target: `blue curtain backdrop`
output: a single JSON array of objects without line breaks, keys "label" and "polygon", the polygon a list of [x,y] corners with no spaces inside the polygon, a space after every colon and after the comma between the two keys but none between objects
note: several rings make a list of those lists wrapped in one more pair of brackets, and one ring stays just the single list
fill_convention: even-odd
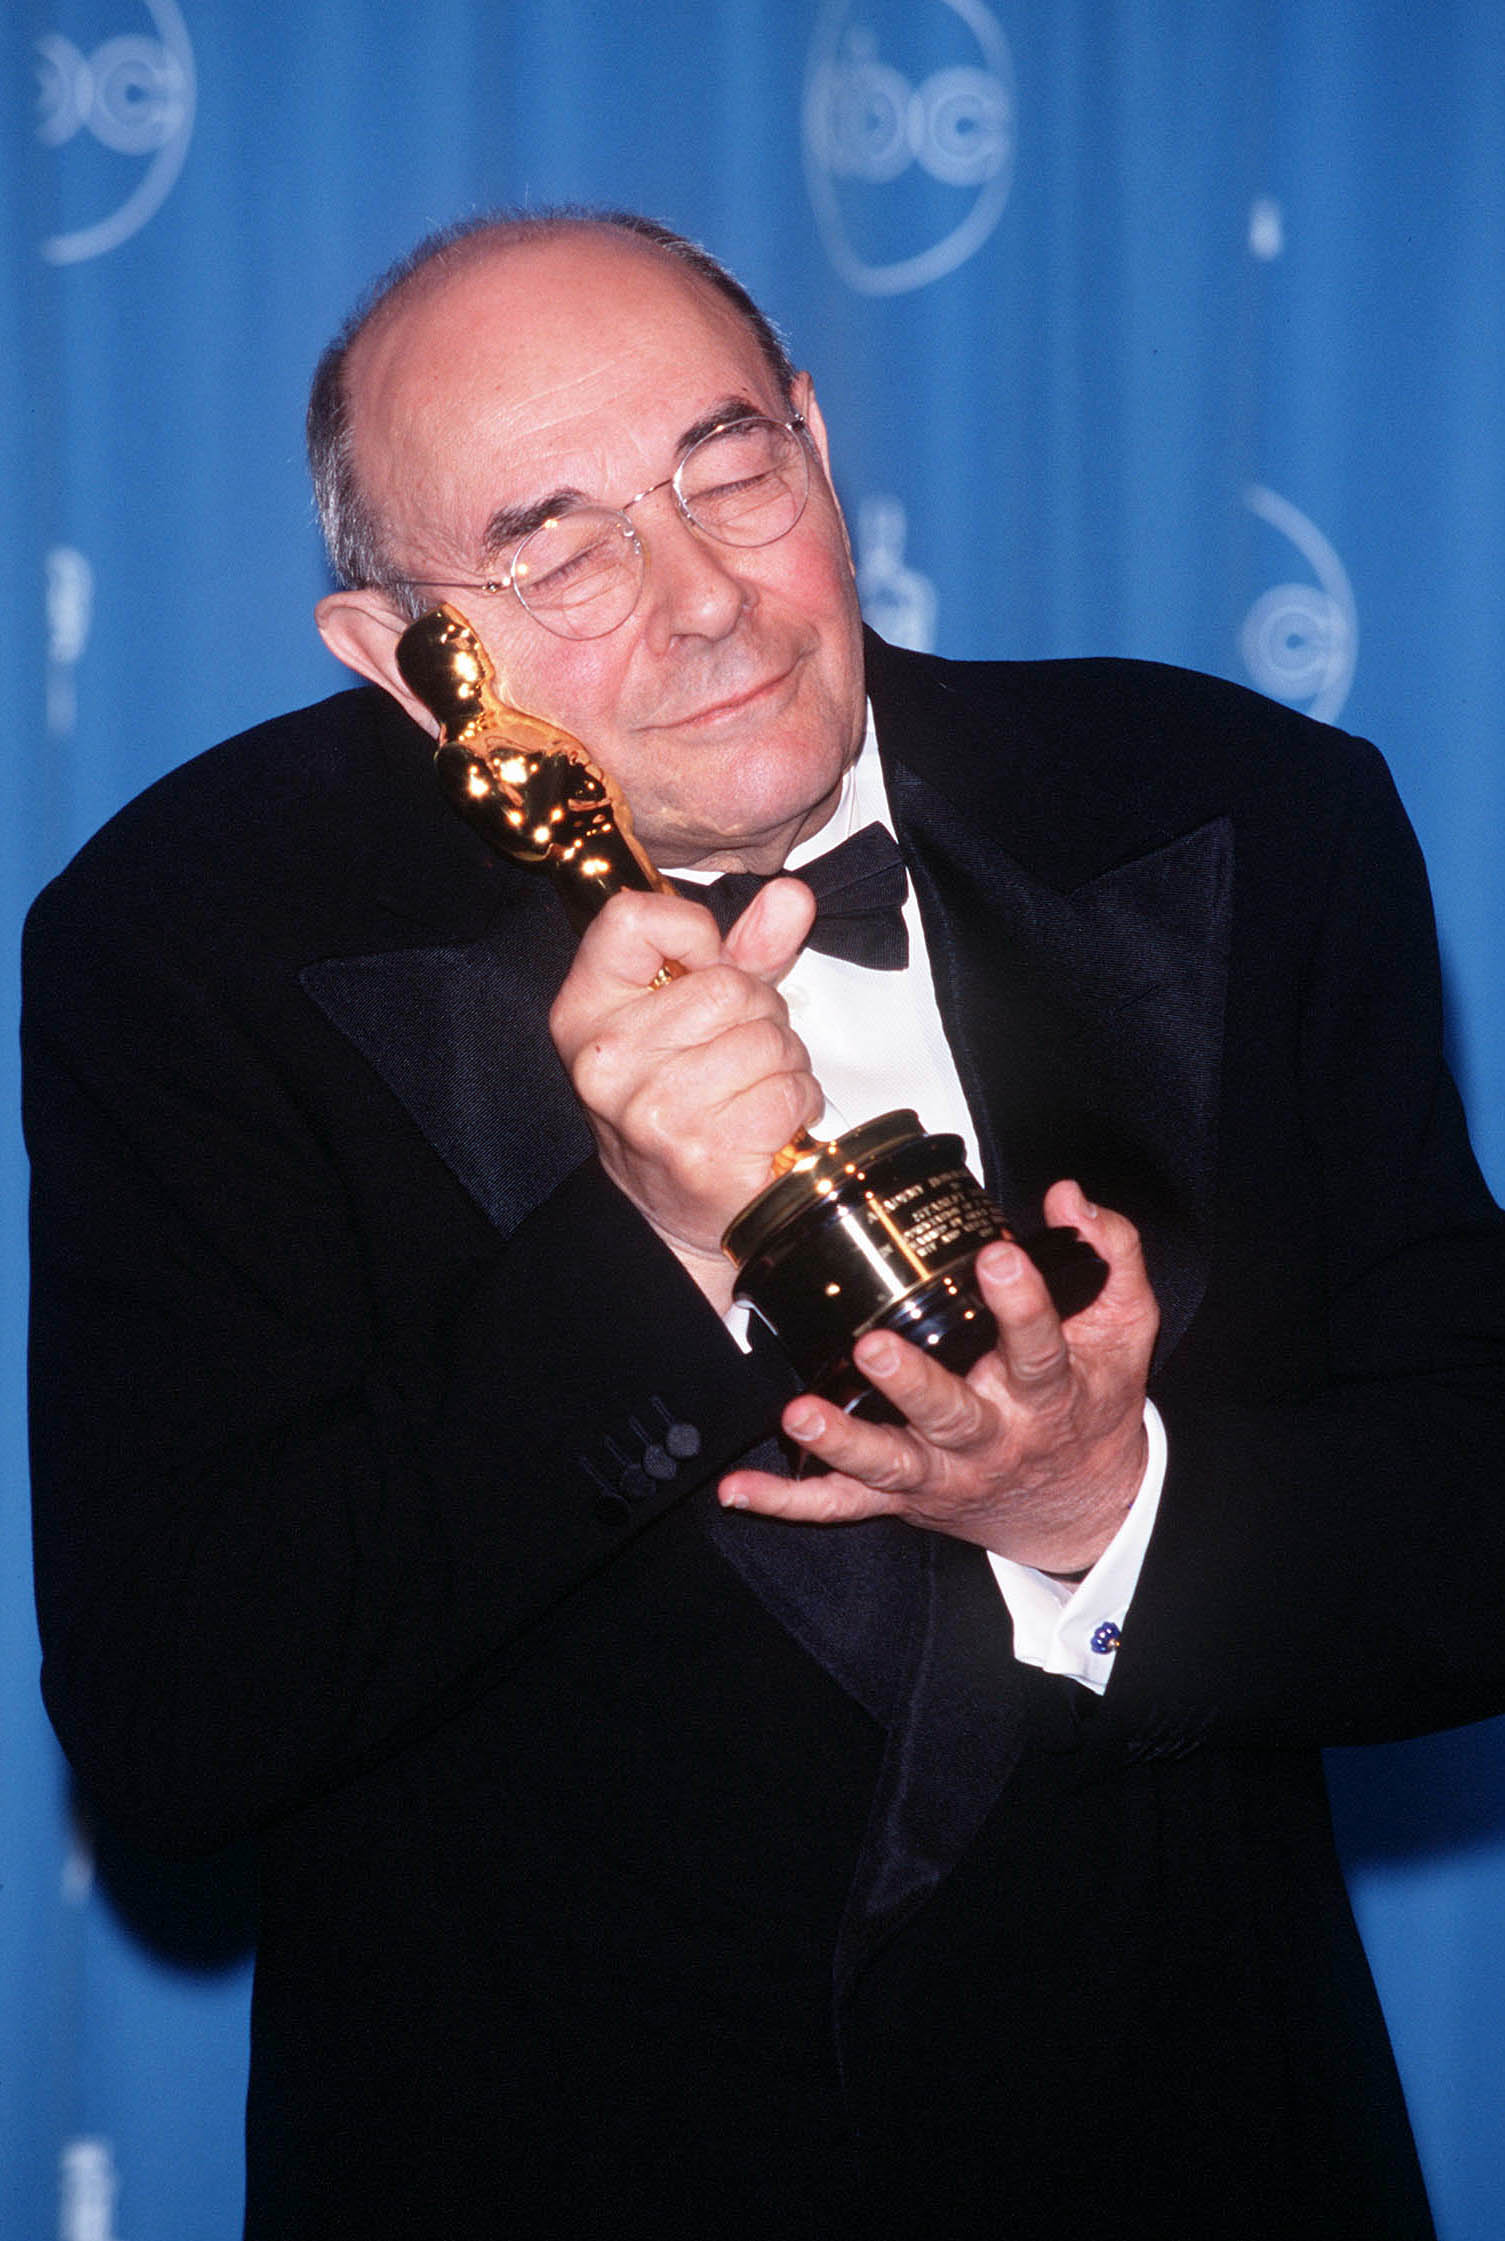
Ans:
[{"label": "blue curtain backdrop", "polygon": [[[1127,652],[1219,671],[1379,740],[1431,860],[1449,978],[1456,1061],[1494,1188],[1505,1186],[1505,363],[1505,10],[1491,0],[738,0],[256,0],[10,0],[0,153],[8,216],[0,252],[4,792],[0,894],[10,932],[30,895],[108,814],[155,775],[239,727],[340,685],[309,618],[324,581],[299,456],[303,392],[317,350],[364,282],[429,226],[504,201],[594,200],[642,207],[713,245],[767,303],[818,380],[871,617],[892,636],[956,655]],[[0,2231],[18,2241],[207,2241],[237,2233],[250,1900],[242,1862],[168,1873],[128,1855],[80,1816],[38,1704],[26,1558],[21,1400],[24,1168],[14,1122],[3,1121],[4,1541],[0,1572]],[[1352,1887],[1393,2029],[1445,2241],[1498,2241],[1505,2166],[1498,2018],[1505,2004],[1505,1730],[1497,1726],[1333,1761]]]}]

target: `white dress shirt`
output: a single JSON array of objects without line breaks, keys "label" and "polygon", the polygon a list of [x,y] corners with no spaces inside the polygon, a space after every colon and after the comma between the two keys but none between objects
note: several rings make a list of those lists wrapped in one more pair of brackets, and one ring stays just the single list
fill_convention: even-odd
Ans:
[{"label": "white dress shirt", "polygon": [[[900,971],[876,971],[806,947],[779,984],[794,1028],[808,1049],[827,1104],[812,1133],[832,1137],[894,1108],[914,1108],[927,1132],[960,1135],[973,1173],[981,1173],[976,1133],[939,1015],[921,918],[911,882],[903,910],[910,945],[908,966]],[[1144,1409],[1150,1456],[1134,1505],[1111,1544],[1076,1586],[989,1552],[989,1559],[1013,1622],[1015,1655],[1047,1671],[1070,1676],[1098,1694],[1107,1685],[1157,1511],[1166,1458],[1164,1428],[1151,1402]],[[866,739],[827,825],[792,851],[784,868],[791,872],[873,822],[893,830],[870,711]],[[745,1346],[746,1309],[734,1308],[726,1320]],[[680,870],[674,878],[690,882],[715,876]]]}]

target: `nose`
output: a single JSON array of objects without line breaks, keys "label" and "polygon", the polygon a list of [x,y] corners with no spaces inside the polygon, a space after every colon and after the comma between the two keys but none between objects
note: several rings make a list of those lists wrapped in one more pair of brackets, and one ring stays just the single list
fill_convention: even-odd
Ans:
[{"label": "nose", "polygon": [[741,549],[718,543],[694,529],[678,509],[670,492],[654,493],[655,518],[649,526],[639,522],[645,553],[645,571],[641,602],[645,633],[654,652],[664,651],[680,636],[720,640],[733,630],[752,597],[752,587],[737,567],[743,556]]}]

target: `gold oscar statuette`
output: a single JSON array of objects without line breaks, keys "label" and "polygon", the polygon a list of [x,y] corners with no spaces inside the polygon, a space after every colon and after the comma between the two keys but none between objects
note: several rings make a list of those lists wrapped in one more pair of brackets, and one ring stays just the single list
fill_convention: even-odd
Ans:
[{"label": "gold oscar statuette", "polygon": [[[802,1131],[775,1155],[770,1182],[730,1223],[721,1244],[737,1271],[734,1293],[777,1337],[807,1386],[845,1407],[881,1414],[881,1406],[850,1358],[855,1340],[870,1329],[889,1328],[962,1372],[992,1345],[996,1327],[972,1280],[972,1263],[983,1244],[1014,1235],[965,1165],[959,1136],[925,1134],[914,1111],[898,1109],[823,1143]],[[403,633],[396,652],[401,675],[440,725],[435,770],[452,805],[497,853],[548,871],[578,933],[618,890],[670,891],[634,835],[629,808],[618,787],[571,734],[502,700],[490,659],[464,615],[447,603],[424,615]],[[1089,1304],[1101,1288],[1106,1266],[1075,1230],[1057,1227],[1021,1240],[1044,1274],[1059,1313],[1067,1317]],[[666,959],[654,986],[680,976],[685,968]]]}]

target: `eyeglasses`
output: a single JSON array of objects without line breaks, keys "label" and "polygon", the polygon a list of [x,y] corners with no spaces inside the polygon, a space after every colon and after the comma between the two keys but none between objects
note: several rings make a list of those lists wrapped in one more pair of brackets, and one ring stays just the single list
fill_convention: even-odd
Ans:
[{"label": "eyeglasses", "polygon": [[584,505],[548,518],[520,542],[505,573],[479,580],[403,579],[414,590],[464,590],[493,596],[511,590],[531,616],[552,633],[569,640],[605,636],[628,619],[639,599],[645,574],[645,548],[628,512],[661,489],[671,489],[680,516],[692,528],[716,542],[745,549],[769,545],[788,533],[801,518],[808,498],[809,464],[803,417],[783,423],[756,415],[722,423],[689,447],[674,474],[628,499],[620,509]]}]

